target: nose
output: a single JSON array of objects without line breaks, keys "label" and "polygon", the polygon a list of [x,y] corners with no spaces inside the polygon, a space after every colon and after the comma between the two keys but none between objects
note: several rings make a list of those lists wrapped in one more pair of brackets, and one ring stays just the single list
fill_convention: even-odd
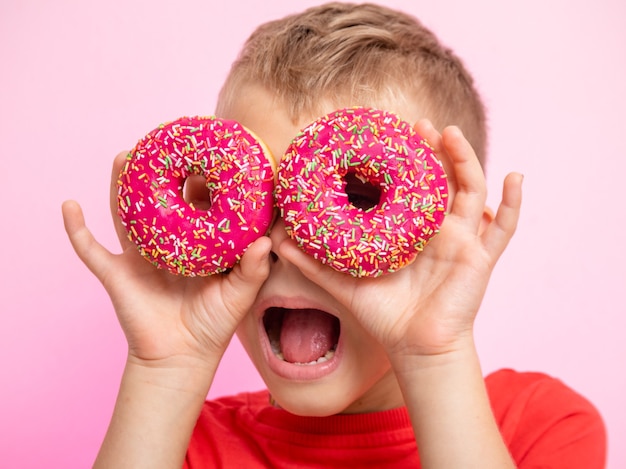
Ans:
[{"label": "nose", "polygon": [[273,263],[279,262],[280,258],[278,254],[278,248],[282,242],[289,238],[289,235],[286,230],[284,222],[279,216],[277,218],[273,225],[269,236],[272,242],[272,248],[270,254]]}]

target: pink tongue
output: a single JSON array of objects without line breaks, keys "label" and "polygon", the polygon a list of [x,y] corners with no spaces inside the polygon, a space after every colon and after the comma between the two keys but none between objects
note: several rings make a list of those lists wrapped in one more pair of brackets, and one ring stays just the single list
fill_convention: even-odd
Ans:
[{"label": "pink tongue", "polygon": [[280,345],[285,361],[293,363],[308,363],[314,361],[323,356],[335,345],[337,338],[336,319],[331,315],[318,310],[287,310],[284,315],[280,337]]}]

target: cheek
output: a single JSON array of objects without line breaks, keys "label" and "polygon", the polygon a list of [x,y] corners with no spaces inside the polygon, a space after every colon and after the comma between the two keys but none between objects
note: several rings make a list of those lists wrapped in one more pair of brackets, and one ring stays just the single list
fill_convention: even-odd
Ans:
[{"label": "cheek", "polygon": [[352,324],[343,324],[342,331],[345,350],[344,359],[348,361],[346,368],[351,378],[360,381],[366,381],[370,384],[375,381],[388,372],[391,366],[384,349],[380,343],[379,343],[358,325]]},{"label": "cheek", "polygon": [[236,332],[237,337],[248,355],[254,364],[257,365],[262,358],[259,344],[258,331],[256,325],[256,319],[249,314],[239,325]]}]

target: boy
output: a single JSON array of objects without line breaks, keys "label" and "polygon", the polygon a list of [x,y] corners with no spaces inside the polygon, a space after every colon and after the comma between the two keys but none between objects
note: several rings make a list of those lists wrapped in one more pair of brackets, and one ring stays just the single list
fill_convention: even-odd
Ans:
[{"label": "boy", "polygon": [[[107,289],[129,344],[128,358],[112,420],[95,466],[100,467],[346,467],[512,468],[525,467],[601,468],[604,463],[604,428],[592,405],[557,381],[542,375],[501,371],[483,379],[471,330],[492,269],[516,229],[521,201],[521,175],[511,174],[505,179],[501,204],[495,216],[485,207],[486,189],[480,163],[485,157],[485,119],[482,104],[462,63],[411,16],[373,5],[328,4],[260,27],[250,38],[227,79],[219,98],[216,115],[236,120],[255,132],[278,158],[299,130],[317,117],[342,107],[361,105],[387,109],[416,124],[416,130],[432,144],[445,165],[452,188],[449,212],[440,232],[409,267],[377,279],[356,279],[324,266],[297,249],[278,218],[269,235],[252,243],[239,263],[229,274],[207,278],[177,278],[142,260],[114,215],[123,253],[115,256],[98,244],[86,228],[78,205],[64,204],[65,227],[76,252]],[[222,355],[235,331],[270,391],[204,402]],[[329,360],[315,364],[290,363],[274,351],[269,340],[276,329],[289,338],[278,340],[281,347],[311,347],[317,319],[330,319],[340,331]],[[115,214],[115,183],[125,152],[114,161],[112,201]],[[203,198],[205,190],[189,184],[187,200]]]}]

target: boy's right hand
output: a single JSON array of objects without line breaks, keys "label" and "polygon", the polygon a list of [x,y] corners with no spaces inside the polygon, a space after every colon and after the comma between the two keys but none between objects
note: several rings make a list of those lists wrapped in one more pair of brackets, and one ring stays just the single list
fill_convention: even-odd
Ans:
[{"label": "boy's right hand", "polygon": [[216,367],[237,326],[252,304],[259,289],[269,274],[268,256],[271,244],[269,238],[263,237],[252,243],[240,261],[228,275],[186,278],[156,268],[140,256],[136,246],[129,240],[117,214],[117,177],[128,153],[120,153],[114,161],[111,182],[111,209],[116,230],[122,249],[121,254],[113,254],[100,244],[86,227],[81,208],[75,201],[67,201],[62,205],[65,228],[74,250],[83,262],[101,282],[110,296],[129,345],[129,358],[149,366],[162,366],[174,363],[181,365],[188,359],[195,363],[207,361],[210,367]]}]

